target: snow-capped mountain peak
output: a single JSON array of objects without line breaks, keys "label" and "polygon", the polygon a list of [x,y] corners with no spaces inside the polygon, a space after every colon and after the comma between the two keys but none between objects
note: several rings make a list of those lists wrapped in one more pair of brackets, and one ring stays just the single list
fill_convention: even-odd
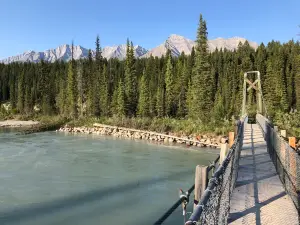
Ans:
[{"label": "snow-capped mountain peak", "polygon": [[[196,44],[194,41],[177,34],[171,34],[163,43],[156,47],[148,51],[140,45],[134,45],[134,51],[135,57],[148,57],[151,55],[155,57],[161,57],[163,54],[164,56],[169,48],[173,56],[179,56],[183,52],[186,54],[190,54],[192,49]],[[67,61],[71,59],[72,52],[71,45],[67,44],[62,45],[54,49],[50,49],[43,52],[27,51],[22,54],[15,56],[9,57],[0,61],[0,63],[10,63],[18,61],[21,62],[38,62],[42,60],[52,62],[59,60]],[[234,37],[226,39],[220,37],[215,39],[208,41],[208,47],[210,51],[215,51],[216,48],[221,49],[225,48],[232,51],[237,48],[240,42],[243,43],[247,40],[244,38],[238,37]],[[122,45],[109,46],[102,48],[102,56],[108,59],[113,58],[117,58],[121,60],[125,59],[126,55],[126,44],[120,44]],[[74,47],[74,59],[79,59],[88,57],[88,49],[87,49],[79,45]],[[259,46],[257,43],[249,41],[250,46],[255,49]],[[93,50],[92,52],[93,56],[95,53]]]},{"label": "snow-capped mountain peak", "polygon": [[[61,45],[54,49],[45,50],[44,52],[27,51],[22,54],[15,56],[9,57],[0,61],[0,63],[4,63],[6,64],[18,61],[19,62],[38,62],[42,60],[50,62],[54,62],[57,60],[70,61],[72,54],[72,46],[68,44],[63,44],[65,45]],[[108,47],[103,47],[102,52],[103,57],[107,58],[107,59],[111,58],[115,58],[124,59],[126,56],[126,44],[121,44],[123,45],[119,45]],[[75,60],[88,57],[88,49],[85,48],[79,45],[78,46],[74,45],[74,51],[73,55]],[[147,52],[147,50],[137,44],[134,48],[136,57],[139,57]],[[91,54],[95,54],[93,50]]]},{"label": "snow-capped mountain peak", "polygon": [[[151,55],[155,57],[160,57],[163,55],[165,55],[168,49],[171,50],[171,54],[174,56],[178,56],[183,52],[186,54],[190,54],[192,49],[196,44],[195,41],[191,40],[179,35],[173,34],[171,34],[166,41],[162,44],[152,49],[144,55],[141,57],[148,57]],[[222,49],[220,48],[225,49],[225,48],[231,51],[232,51],[237,48],[239,43],[243,43],[247,40],[244,38],[238,37],[235,37],[226,39],[222,38],[218,38],[211,40],[208,41],[208,45],[209,51],[214,51],[217,49],[215,48]],[[258,46],[258,44],[254,42],[249,41],[250,46],[254,48],[255,50]]]}]

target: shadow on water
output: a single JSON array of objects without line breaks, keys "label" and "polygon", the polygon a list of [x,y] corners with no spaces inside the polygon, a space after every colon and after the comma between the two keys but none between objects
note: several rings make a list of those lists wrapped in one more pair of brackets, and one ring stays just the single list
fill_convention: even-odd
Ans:
[{"label": "shadow on water", "polygon": [[[12,224],[18,222],[37,218],[38,217],[56,213],[71,209],[75,207],[80,206],[84,204],[91,203],[103,200],[113,195],[131,191],[161,182],[178,178],[180,176],[187,175],[193,173],[193,170],[189,169],[184,171],[174,173],[156,178],[151,179],[147,179],[116,186],[111,187],[98,190],[93,190],[88,192],[75,195],[43,203],[39,203],[7,210],[0,213],[0,224]],[[106,212],[99,211],[99,214]],[[126,207],[126,204],[123,205]],[[159,217],[160,215],[156,215]],[[153,218],[154,220],[157,218]],[[159,202],[156,203],[159,204]]]}]

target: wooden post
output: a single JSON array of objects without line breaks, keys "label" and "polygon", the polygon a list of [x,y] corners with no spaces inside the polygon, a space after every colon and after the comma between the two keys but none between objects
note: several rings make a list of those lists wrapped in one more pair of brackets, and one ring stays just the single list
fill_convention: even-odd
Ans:
[{"label": "wooden post", "polygon": [[237,120],[236,119],[235,124],[234,131],[236,137],[238,134],[239,122],[241,121]]},{"label": "wooden post", "polygon": [[226,142],[225,144],[221,144],[220,155],[219,165],[221,165],[224,160],[225,160],[227,153],[228,148],[228,144]]},{"label": "wooden post", "polygon": [[290,146],[295,149],[296,147],[296,138],[294,137],[289,137],[289,146]]},{"label": "wooden post", "polygon": [[235,136],[234,133],[235,132],[229,132],[229,148],[231,148],[232,144],[233,146]]},{"label": "wooden post", "polygon": [[281,130],[280,133],[281,136],[285,138],[286,138],[287,135],[286,130]]},{"label": "wooden post", "polygon": [[208,166],[202,166],[198,165],[196,166],[195,177],[195,182],[194,199],[194,209],[199,202],[207,186],[207,181],[208,177],[207,174],[207,170]]}]

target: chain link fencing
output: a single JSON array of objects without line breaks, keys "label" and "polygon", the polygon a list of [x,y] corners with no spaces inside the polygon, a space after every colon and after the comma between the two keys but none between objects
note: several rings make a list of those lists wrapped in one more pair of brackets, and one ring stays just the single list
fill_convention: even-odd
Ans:
[{"label": "chain link fencing", "polygon": [[238,126],[237,136],[233,144],[229,150],[227,155],[225,159],[222,163],[218,168],[212,177],[209,181],[208,185],[202,197],[191,216],[185,224],[187,225],[202,224],[208,225],[227,224],[227,219],[229,214],[230,204],[230,198],[236,183],[238,167],[239,165],[240,150],[241,150],[243,143],[244,127],[244,123],[247,123],[247,117],[240,119]]},{"label": "chain link fencing", "polygon": [[273,126],[268,119],[263,116],[258,114],[256,118],[257,122],[260,126],[263,131],[265,140],[266,140],[269,154],[275,166],[276,170],[285,189],[292,199],[298,211],[299,216],[300,214],[300,157],[299,152],[290,147],[286,141],[274,130]]}]

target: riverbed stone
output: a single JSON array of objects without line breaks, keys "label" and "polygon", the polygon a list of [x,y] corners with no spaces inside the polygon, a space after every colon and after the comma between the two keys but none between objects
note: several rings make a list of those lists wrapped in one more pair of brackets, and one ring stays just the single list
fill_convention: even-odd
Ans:
[{"label": "riverbed stone", "polygon": [[171,143],[175,141],[174,140],[173,138],[169,138],[169,142]]},{"label": "riverbed stone", "polygon": [[[140,131],[131,129],[102,125],[101,124],[91,128],[85,126],[79,127],[72,127],[66,126],[62,127],[57,130],[58,132],[81,133],[101,135],[108,135],[116,137],[120,137],[133,139],[137,139],[150,140],[158,142],[171,143],[175,142],[179,144],[183,144],[196,146],[200,147],[214,145],[218,145],[227,141],[227,137],[221,136],[216,137],[209,135],[205,135],[201,136],[191,135],[187,136],[186,134],[177,134],[177,136],[171,137],[169,136],[176,135],[171,133],[167,134],[161,134],[154,132]],[[300,146],[300,143],[297,144]],[[183,137],[178,136],[180,135]]]}]

